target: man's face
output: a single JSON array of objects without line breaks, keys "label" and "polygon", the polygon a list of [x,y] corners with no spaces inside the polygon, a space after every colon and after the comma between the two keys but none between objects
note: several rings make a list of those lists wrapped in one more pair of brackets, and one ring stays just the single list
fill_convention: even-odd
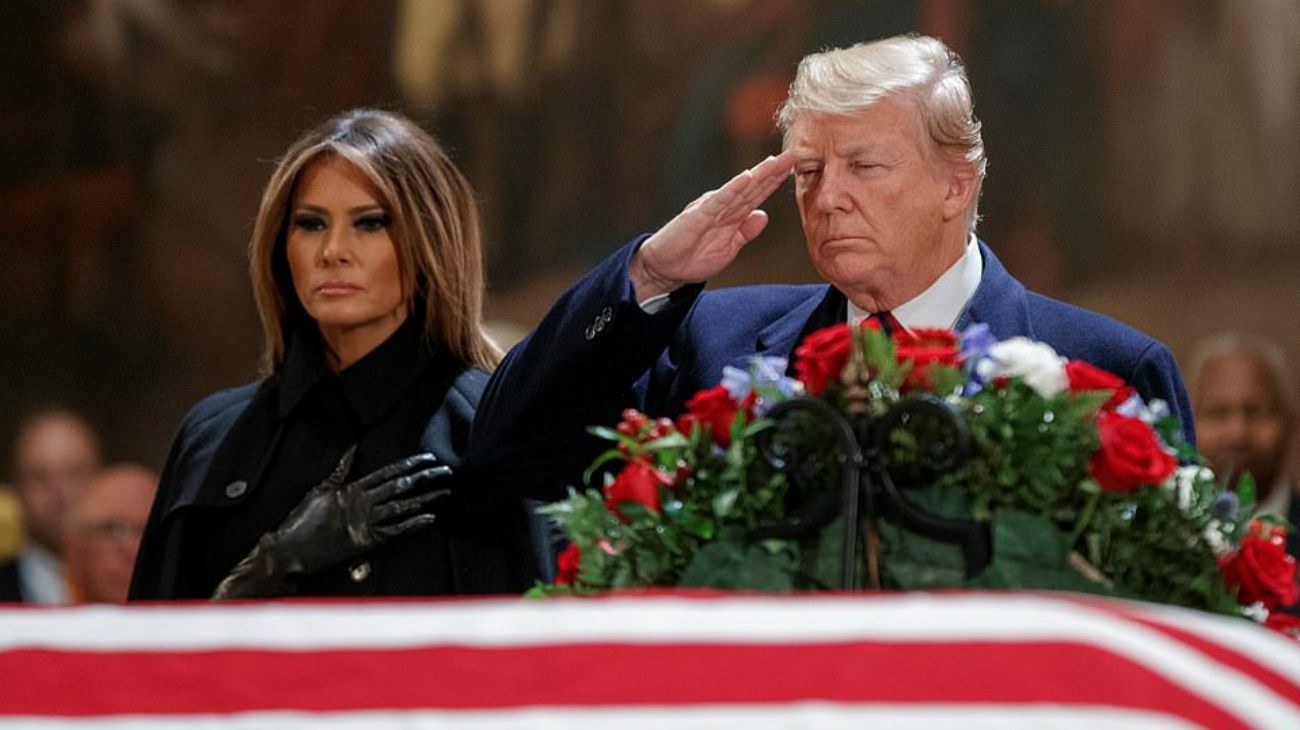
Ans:
[{"label": "man's face", "polygon": [[958,172],[932,149],[914,102],[906,98],[886,98],[849,117],[810,113],[797,117],[787,133],[787,147],[794,153],[797,203],[811,260],[822,277],[869,311],[892,309],[924,291],[960,256],[965,244],[965,212],[970,193],[960,189]]},{"label": "man's face", "polygon": [[126,600],[135,560],[157,485],[157,478],[149,471],[136,467],[113,467],[103,472],[92,481],[80,495],[72,511],[67,540],[67,563],[69,576],[80,590],[82,599],[89,602],[121,603]]},{"label": "man's face", "polygon": [[98,447],[93,435],[81,420],[65,415],[42,416],[29,425],[20,436],[15,449],[15,488],[23,509],[25,530],[33,541],[57,554],[62,550],[64,523],[66,512],[79,491],[84,487],[100,464]]},{"label": "man's face", "polygon": [[1279,474],[1289,439],[1291,423],[1269,368],[1259,357],[1248,353],[1227,353],[1210,357],[1204,364],[1197,383],[1194,400],[1198,445],[1220,477],[1232,471],[1235,477],[1244,471],[1250,471],[1256,480],[1261,495],[1268,491]]}]

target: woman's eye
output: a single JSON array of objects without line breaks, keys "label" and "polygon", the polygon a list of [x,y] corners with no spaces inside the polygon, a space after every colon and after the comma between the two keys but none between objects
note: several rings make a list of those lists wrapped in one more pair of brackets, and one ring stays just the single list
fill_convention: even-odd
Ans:
[{"label": "woman's eye", "polygon": [[324,230],[326,226],[324,219],[318,216],[310,215],[304,215],[300,216],[295,216],[292,221],[293,226],[298,229],[305,231],[316,232]]},{"label": "woman's eye", "polygon": [[389,225],[389,217],[385,214],[374,214],[363,216],[357,219],[354,225],[360,230],[368,232],[373,232],[386,229]]}]

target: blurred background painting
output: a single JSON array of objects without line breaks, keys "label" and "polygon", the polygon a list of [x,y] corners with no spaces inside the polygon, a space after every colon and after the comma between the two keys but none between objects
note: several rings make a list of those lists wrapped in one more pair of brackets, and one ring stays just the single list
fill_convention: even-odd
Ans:
[{"label": "blurred background painting", "polygon": [[[94,423],[111,455],[160,467],[179,418],[202,395],[254,379],[259,339],[244,254],[261,189],[275,157],[304,127],[360,104],[402,110],[443,140],[480,193],[489,240],[489,318],[503,342],[521,336],[578,274],[636,233],[653,228],[694,197],[780,147],[771,121],[802,54],[913,30],[939,36],[966,59],[990,160],[979,232],[1029,287],[1120,318],[1166,341],[1181,358],[1198,338],[1225,328],[1260,332],[1300,354],[1300,3],[1288,0],[322,0],[7,0],[0,4],[0,316],[0,434],[4,460],[23,414],[54,405],[76,408]],[[718,284],[813,280],[788,185],[771,202],[772,225]]]}]

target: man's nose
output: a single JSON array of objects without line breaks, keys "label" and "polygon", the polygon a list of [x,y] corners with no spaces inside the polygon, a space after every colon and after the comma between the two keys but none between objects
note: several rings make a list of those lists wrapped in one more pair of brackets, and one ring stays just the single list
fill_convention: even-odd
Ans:
[{"label": "man's nose", "polygon": [[845,171],[839,166],[827,165],[822,172],[820,183],[816,191],[814,202],[816,209],[822,212],[843,212],[852,207],[853,202],[850,192],[850,185],[851,181]]}]

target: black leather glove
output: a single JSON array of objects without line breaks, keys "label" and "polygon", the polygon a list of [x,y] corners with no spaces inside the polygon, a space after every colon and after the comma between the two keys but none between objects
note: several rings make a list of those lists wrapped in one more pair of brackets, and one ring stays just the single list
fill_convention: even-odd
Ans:
[{"label": "black leather glove", "polygon": [[292,594],[298,578],[307,576],[365,553],[395,537],[424,528],[435,521],[435,515],[425,509],[433,501],[450,493],[446,488],[408,496],[414,487],[425,480],[447,478],[453,470],[437,463],[437,457],[426,453],[404,458],[349,483],[344,483],[356,452],[355,445],[347,450],[329,478],[309,491],[278,528],[263,535],[250,553],[223,579],[214,592],[213,599],[265,597]]}]

